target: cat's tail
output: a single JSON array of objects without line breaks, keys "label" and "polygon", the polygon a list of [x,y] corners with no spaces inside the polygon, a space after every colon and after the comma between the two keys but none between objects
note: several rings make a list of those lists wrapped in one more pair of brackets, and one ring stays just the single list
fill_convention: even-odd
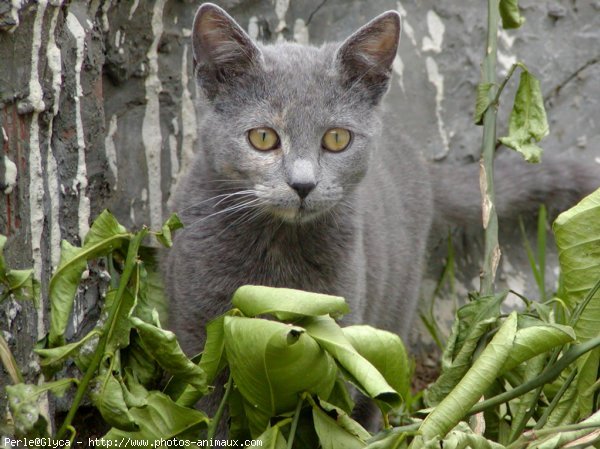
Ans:
[{"label": "cat's tail", "polygon": [[[524,161],[516,154],[502,154],[496,158],[494,165],[494,176],[496,196],[496,208],[500,219],[511,219],[536,213],[542,203],[549,208],[551,214],[555,214],[573,205],[584,196],[600,188],[600,164],[594,160],[590,161],[567,155],[545,155],[541,164],[531,164]],[[430,164],[430,171],[433,182],[434,196],[437,224],[450,224],[462,226],[481,224],[482,220],[481,196],[479,184],[479,163],[474,163],[456,167],[442,163]]]}]

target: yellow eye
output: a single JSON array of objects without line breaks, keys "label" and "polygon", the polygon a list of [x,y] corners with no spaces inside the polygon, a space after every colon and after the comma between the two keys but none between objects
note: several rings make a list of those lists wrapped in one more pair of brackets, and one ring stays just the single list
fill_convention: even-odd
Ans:
[{"label": "yellow eye", "polygon": [[322,144],[324,148],[330,151],[334,152],[338,152],[342,151],[347,148],[350,142],[351,138],[351,134],[349,130],[341,128],[332,128],[327,131],[324,135],[322,139]]},{"label": "yellow eye", "polygon": [[253,147],[258,150],[262,151],[266,151],[274,149],[279,146],[279,137],[273,129],[264,127],[266,128],[259,128],[251,129],[248,134],[248,138]]}]

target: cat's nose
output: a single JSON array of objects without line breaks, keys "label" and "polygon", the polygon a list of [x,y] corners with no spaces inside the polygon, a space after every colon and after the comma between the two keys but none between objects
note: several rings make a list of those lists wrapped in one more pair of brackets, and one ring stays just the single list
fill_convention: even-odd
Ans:
[{"label": "cat's nose", "polygon": [[305,199],[312,190],[316,187],[316,183],[312,182],[299,182],[295,183],[291,183],[289,184],[297,193],[301,199]]}]

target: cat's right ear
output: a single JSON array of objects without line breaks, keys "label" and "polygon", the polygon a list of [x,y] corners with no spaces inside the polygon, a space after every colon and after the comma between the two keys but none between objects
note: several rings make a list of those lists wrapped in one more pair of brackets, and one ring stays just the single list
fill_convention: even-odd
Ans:
[{"label": "cat's right ear", "polygon": [[252,69],[261,65],[262,59],[262,53],[245,32],[228,13],[219,7],[211,3],[206,3],[201,5],[196,14],[194,21],[192,35],[192,44],[194,60],[194,70],[200,85],[209,99],[214,98],[223,84],[229,82]]},{"label": "cat's right ear", "polygon": [[392,65],[397,51],[401,27],[400,15],[395,11],[388,11],[375,18],[362,27],[342,43],[336,54],[336,61],[346,86],[351,89],[362,88],[368,95],[373,103],[378,103],[387,90],[392,71]]}]

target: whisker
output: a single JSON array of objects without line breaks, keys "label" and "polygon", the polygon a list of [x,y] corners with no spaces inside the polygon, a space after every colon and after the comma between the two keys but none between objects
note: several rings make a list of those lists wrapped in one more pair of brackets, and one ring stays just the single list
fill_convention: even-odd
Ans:
[{"label": "whisker", "polygon": [[224,201],[234,196],[243,194],[249,196],[253,195],[257,192],[253,190],[246,190],[242,191],[238,191],[231,193],[226,193],[217,195],[207,199],[203,200],[178,211],[178,213],[182,213],[192,208],[197,207],[203,204],[216,199],[221,198],[213,207],[216,207]]},{"label": "whisker", "polygon": [[234,212],[237,210],[243,209],[251,206],[256,203],[262,201],[257,198],[256,199],[239,204],[234,205],[226,208],[217,212],[215,212],[205,217],[200,218],[189,225],[190,227],[209,219],[218,215],[230,213]]}]

